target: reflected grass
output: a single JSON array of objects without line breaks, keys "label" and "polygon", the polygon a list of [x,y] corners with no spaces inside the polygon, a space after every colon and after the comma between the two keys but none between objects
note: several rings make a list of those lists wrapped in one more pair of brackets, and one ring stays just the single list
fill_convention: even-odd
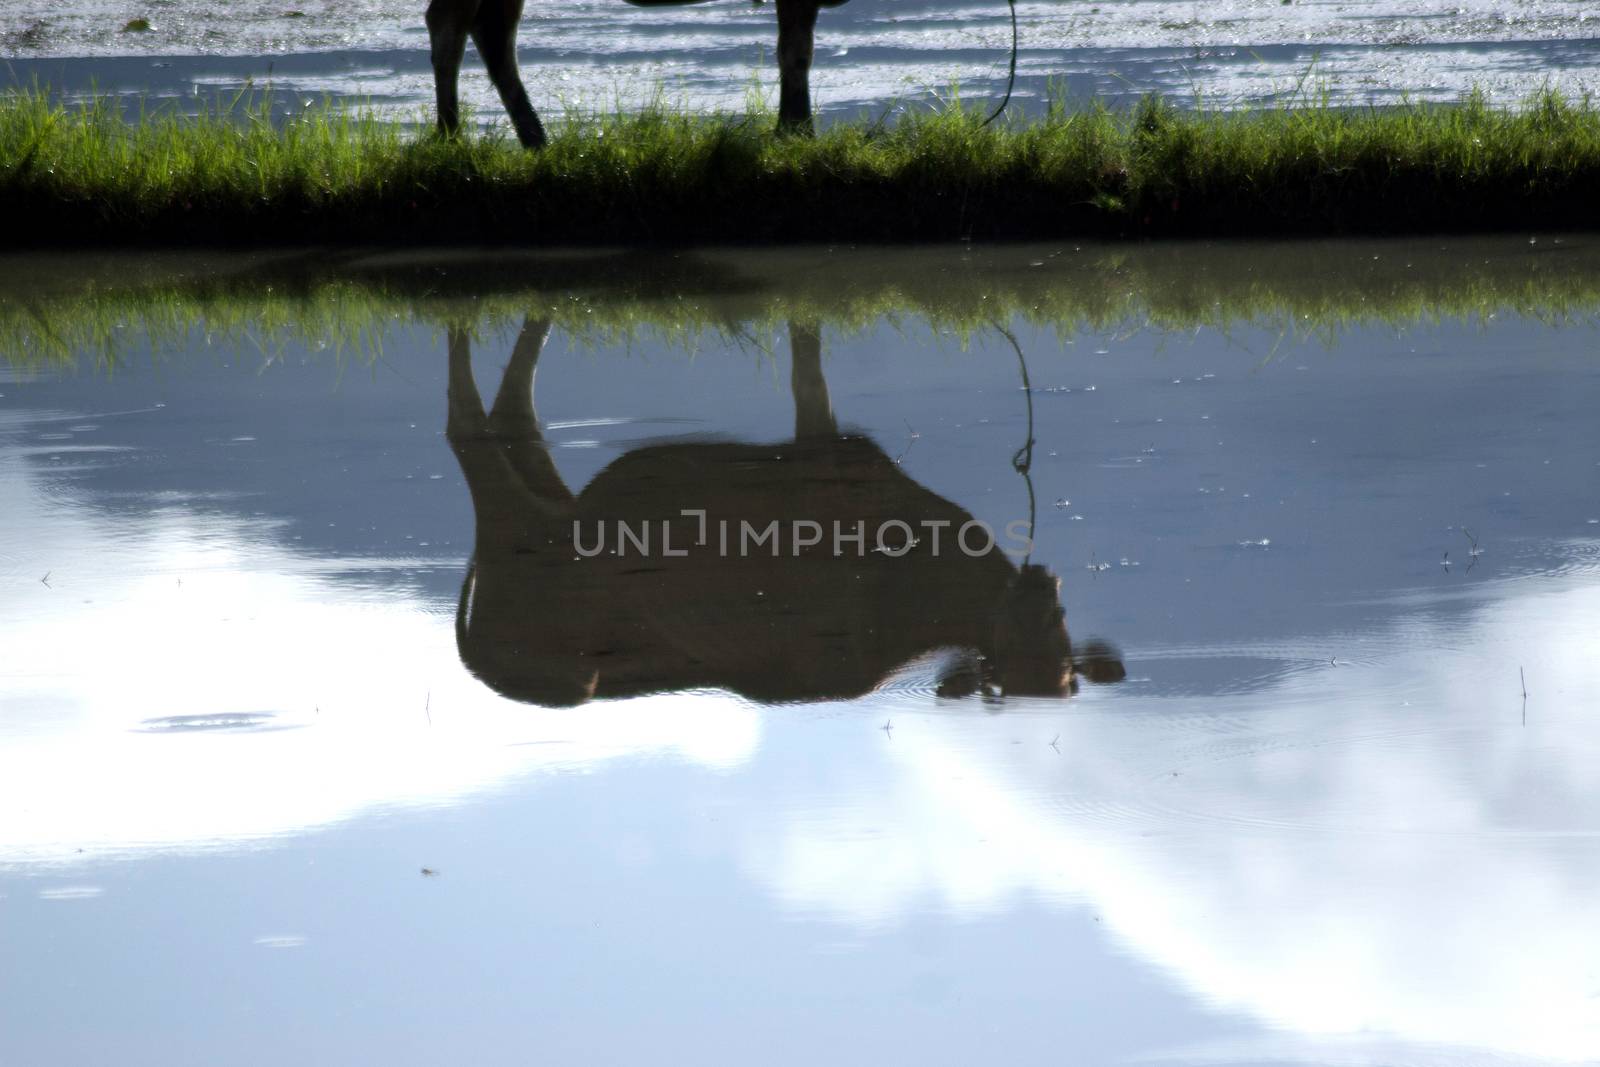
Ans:
[{"label": "reflected grass", "polygon": [[917,325],[963,340],[996,323],[1025,323],[1067,339],[1086,333],[1229,331],[1248,327],[1331,344],[1350,330],[1378,325],[1396,329],[1448,320],[1484,323],[1513,316],[1552,325],[1595,324],[1600,308],[1600,239],[1577,237],[1126,244],[1114,243],[836,251],[819,248],[684,251],[311,251],[240,256],[187,253],[33,253],[0,257],[0,358],[15,367],[83,365],[114,369],[137,352],[169,352],[204,342],[278,359],[289,348],[337,359],[378,360],[390,331],[464,324],[483,330],[520,323],[526,315],[546,316],[580,345],[615,351],[647,339],[691,351],[709,337],[751,342],[786,320],[812,321],[845,335],[885,322]]},{"label": "reflected grass", "polygon": [[1600,222],[1600,110],[1548,91],[1513,108],[1496,108],[1480,93],[1453,105],[1419,104],[1370,110],[1336,108],[1315,100],[1242,112],[1181,109],[1154,97],[1129,110],[1051,108],[1041,119],[990,124],[956,97],[940,110],[830,126],[815,138],[773,136],[770,113],[696,114],[659,104],[636,113],[568,114],[543,152],[526,153],[497,135],[445,139],[380,120],[369,112],[325,103],[275,125],[264,101],[235,97],[188,116],[171,108],[128,113],[108,98],[63,106],[39,91],[0,95],[0,194],[8,206],[13,246],[499,242],[549,246],[854,241],[1033,240],[1065,236],[1326,234],[1590,227]]}]

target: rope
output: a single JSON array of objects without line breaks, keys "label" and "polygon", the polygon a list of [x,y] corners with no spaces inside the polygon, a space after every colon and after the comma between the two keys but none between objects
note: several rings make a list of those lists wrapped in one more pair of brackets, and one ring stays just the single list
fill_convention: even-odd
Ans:
[{"label": "rope", "polygon": [[1019,40],[1018,21],[1016,6],[1016,0],[1007,0],[1010,13],[1012,36],[1008,81],[1003,99],[982,125],[986,127],[997,119],[1006,108],[1012,96],[1017,70]]}]

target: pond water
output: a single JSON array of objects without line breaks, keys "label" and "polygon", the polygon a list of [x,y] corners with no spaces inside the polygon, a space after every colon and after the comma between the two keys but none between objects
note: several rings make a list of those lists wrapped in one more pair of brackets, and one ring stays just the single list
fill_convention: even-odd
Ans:
[{"label": "pond water", "polygon": [[[17,1064],[366,1062],[1509,1063],[1586,1061],[1600,1046],[1600,672],[1599,241],[1543,237],[1483,241],[738,253],[11,257],[0,274],[0,1061]],[[714,547],[720,520],[780,523],[781,551]],[[905,520],[917,542],[832,543],[833,522]],[[589,554],[598,523],[649,519],[654,540]],[[962,524],[995,531],[995,548],[951,548]],[[1031,553],[1007,533],[1033,516]]]},{"label": "pond water", "polygon": [[[1548,85],[1578,95],[1600,88],[1596,6],[1571,0],[1238,0],[1200,4],[1189,0],[1023,0],[1017,5],[1020,39],[1017,109],[1036,112],[1050,95],[1123,103],[1153,91],[1224,108],[1318,95],[1346,104],[1453,99],[1476,86],[1509,105]],[[166,0],[144,4],[115,0],[12,0],[0,10],[0,74],[9,84],[47,83],[73,97],[94,91],[193,101],[269,83],[290,95],[360,98],[397,117],[416,118],[433,99],[421,0]],[[655,95],[694,108],[742,109],[753,87],[775,99],[773,6],[740,2],[638,10],[614,0],[527,4],[520,57],[536,105],[551,111],[637,106]],[[1004,0],[854,0],[821,14],[814,84],[816,103],[825,119],[929,101],[958,85],[964,98],[987,101],[1004,92],[1011,28]],[[473,59],[461,90],[484,121],[499,122],[501,108]],[[144,33],[123,30],[137,16],[150,25]]]}]

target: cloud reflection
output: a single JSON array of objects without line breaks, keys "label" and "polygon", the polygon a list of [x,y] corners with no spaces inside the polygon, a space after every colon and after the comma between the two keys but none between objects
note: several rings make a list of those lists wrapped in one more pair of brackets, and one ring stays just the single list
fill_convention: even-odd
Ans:
[{"label": "cloud reflection", "polygon": [[[8,594],[0,603],[5,714],[0,723],[0,810],[22,814],[0,828],[0,864],[82,859],[85,854],[231,845],[305,832],[378,807],[449,803],[539,771],[573,771],[615,759],[669,756],[719,768],[744,762],[759,739],[759,718],[751,707],[721,694],[686,694],[570,712],[531,709],[500,700],[464,672],[455,656],[450,607],[426,604],[402,587],[334,583],[361,563],[301,557],[273,541],[271,527],[170,506],[142,520],[123,515],[114,522],[32,485],[16,465],[0,464],[0,504],[6,514]],[[49,585],[22,578],[53,567]]]},{"label": "cloud reflection", "polygon": [[[751,844],[748,870],[790,909],[872,928],[932,907],[972,917],[1032,900],[1089,909],[1119,943],[1213,1004],[1307,1039],[1386,1034],[1390,1043],[1336,1048],[1352,1062],[1394,1062],[1395,1048],[1486,1048],[1516,1055],[1584,1061],[1600,1046],[1600,905],[1591,889],[1600,875],[1600,797],[1591,771],[1600,755],[1600,678],[1594,671],[1600,593],[1591,579],[1499,584],[1467,618],[1412,615],[1397,622],[1387,653],[1369,663],[1295,671],[1267,691],[1233,697],[1090,701],[1090,713],[1049,717],[1001,731],[954,717],[900,714],[883,777]],[[1210,1062],[1305,1060],[1281,1041],[1271,1049],[1211,1051]],[[1521,725],[1517,655],[1538,685],[1526,728]]]}]

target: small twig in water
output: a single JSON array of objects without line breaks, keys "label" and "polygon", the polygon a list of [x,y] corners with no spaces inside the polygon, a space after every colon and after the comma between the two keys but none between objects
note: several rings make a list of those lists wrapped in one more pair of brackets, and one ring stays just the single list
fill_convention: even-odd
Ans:
[{"label": "small twig in water", "polygon": [[892,739],[892,734],[893,730],[892,719],[888,719],[880,729],[889,737]]},{"label": "small twig in water", "polygon": [[[912,537],[902,546],[901,555],[913,548],[919,546],[921,542],[920,538]],[[880,553],[893,556],[895,553],[891,551],[891,546],[882,545],[880,544],[869,551],[876,553]]]},{"label": "small twig in water", "polygon": [[1052,740],[1049,746],[1059,754],[1059,748],[1058,744],[1059,740],[1059,732]]},{"label": "small twig in water", "polygon": [[1448,574],[1450,567],[1449,554],[1448,550],[1446,550],[1441,561],[1441,565]]},{"label": "small twig in water", "polygon": [[437,876],[439,872],[437,870],[427,867],[422,867],[419,872],[426,877],[432,877]]},{"label": "small twig in water", "polygon": [[1526,707],[1528,694],[1526,689],[1525,670],[1522,665],[1519,665],[1519,676],[1521,680],[1522,692],[1522,725],[1526,726]]},{"label": "small twig in water", "polygon": [[48,580],[53,572],[48,571],[38,580],[48,588],[53,588]]},{"label": "small twig in water", "polygon": [[1476,564],[1483,551],[1476,538],[1469,529],[1462,527],[1461,531],[1469,542],[1469,564],[1466,573],[1470,572]]},{"label": "small twig in water", "polygon": [[431,728],[431,690],[429,690],[425,698],[425,715],[426,713],[428,723]]}]

